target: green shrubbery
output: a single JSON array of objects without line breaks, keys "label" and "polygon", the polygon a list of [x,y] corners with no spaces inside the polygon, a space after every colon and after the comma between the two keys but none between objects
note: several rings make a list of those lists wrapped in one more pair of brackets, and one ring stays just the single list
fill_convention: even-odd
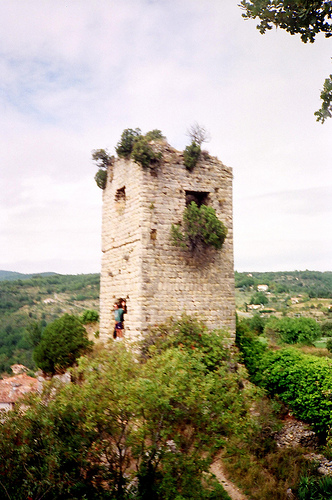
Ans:
[{"label": "green shrubbery", "polygon": [[154,140],[165,139],[160,130],[155,129],[149,132],[145,135],[142,135],[140,128],[136,128],[135,130],[131,129],[125,129],[122,134],[120,140],[115,148],[118,156],[127,159],[132,158],[137,163],[141,165],[145,168],[150,167],[161,159],[161,153],[156,153],[149,143]]},{"label": "green shrubbery", "polygon": [[200,145],[198,145],[194,140],[190,145],[185,148],[184,153],[184,164],[186,168],[190,171],[194,170],[193,169],[196,165],[199,159],[201,154],[201,150]]},{"label": "green shrubbery", "polygon": [[290,317],[278,318],[272,317],[266,322],[264,331],[267,336],[277,336],[281,342],[288,344],[303,343],[301,344],[313,345],[314,341],[321,337],[321,329],[319,324],[312,318],[301,317],[297,318],[288,318]]},{"label": "green shrubbery", "polygon": [[217,218],[214,208],[202,204],[199,208],[195,202],[191,202],[189,206],[185,210],[183,216],[183,228],[179,225],[172,225],[171,234],[174,244],[180,246],[189,248],[192,251],[196,249],[200,249],[206,247],[213,247],[216,249],[220,249],[227,235],[227,229],[221,221]]},{"label": "green shrubbery", "polygon": [[[275,351],[268,349],[263,337],[256,335],[249,327],[248,322],[243,321],[237,324],[236,343],[240,350],[244,362],[250,374],[251,380],[265,389],[272,395],[278,395],[281,401],[290,406],[297,417],[312,424],[319,433],[325,435],[332,424],[332,361],[327,358],[321,358],[311,355],[305,354],[294,348],[285,348]],[[288,318],[277,319],[273,318],[267,321],[264,330],[265,334],[271,327],[280,334],[282,340],[290,343],[299,342],[311,342],[319,332],[315,321],[307,318],[296,318],[290,323]]]},{"label": "green shrubbery", "polygon": [[261,365],[259,369],[261,380],[261,385],[267,389],[271,394],[279,396],[281,400],[290,406],[297,417],[312,424],[317,431],[322,434],[326,434],[332,423],[332,381],[331,360],[301,353],[292,347],[274,352],[269,350],[261,359]]},{"label": "green shrubbery", "polygon": [[3,416],[0,432],[0,465],[1,487],[11,499],[24,500],[28,497],[48,500],[84,498],[134,500],[213,500],[230,498],[208,471],[214,451],[232,434],[248,428],[251,418],[249,410],[253,401],[251,389],[242,385],[242,372],[233,354],[226,346],[229,340],[220,332],[209,333],[196,321],[184,318],[176,323],[167,325],[153,332],[144,342],[144,357],[135,360],[132,351],[127,351],[124,344],[115,343],[107,350],[100,350],[89,358],[80,358],[78,367],[72,371],[73,383],[58,388],[46,387],[44,394],[31,398],[30,403],[25,402],[25,411],[16,410]]},{"label": "green shrubbery", "polygon": [[93,310],[87,310],[82,314],[81,318],[80,318],[83,324],[87,324],[100,321],[99,320],[99,314],[97,311]]},{"label": "green shrubbery", "polygon": [[44,373],[52,375],[63,372],[75,363],[78,357],[88,351],[91,347],[92,343],[88,340],[87,333],[81,322],[77,317],[67,314],[46,326],[42,334],[41,339],[34,351],[33,357],[36,364]]}]

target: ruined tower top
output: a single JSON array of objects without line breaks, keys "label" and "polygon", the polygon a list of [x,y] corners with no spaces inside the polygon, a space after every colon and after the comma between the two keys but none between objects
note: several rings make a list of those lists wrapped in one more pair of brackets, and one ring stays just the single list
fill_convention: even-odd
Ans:
[{"label": "ruined tower top", "polygon": [[[112,337],[114,325],[113,304],[121,298],[126,300],[127,310],[125,317],[125,337],[135,339],[149,327],[162,323],[170,317],[179,318],[183,312],[201,318],[210,329],[219,328],[228,329],[233,335],[235,331],[235,309],[234,286],[232,196],[232,170],[217,159],[202,151],[195,167],[190,171],[185,167],[183,153],[175,150],[165,140],[149,142],[156,156],[147,167],[129,158],[118,158],[108,167],[107,180],[103,194],[101,295],[100,311],[100,336],[105,340]],[[195,255],[188,249],[174,246],[171,236],[171,225],[180,223],[186,207],[192,201],[211,206],[228,231],[227,236],[220,250],[202,251]]]}]

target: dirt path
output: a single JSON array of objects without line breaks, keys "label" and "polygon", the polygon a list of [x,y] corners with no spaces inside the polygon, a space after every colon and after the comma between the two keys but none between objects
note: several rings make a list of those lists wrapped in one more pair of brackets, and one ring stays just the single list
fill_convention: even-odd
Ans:
[{"label": "dirt path", "polygon": [[215,475],[219,482],[228,493],[232,500],[247,500],[247,497],[231,482],[226,478],[224,471],[222,462],[220,458],[221,457],[217,457],[215,461],[211,464],[210,471]]}]

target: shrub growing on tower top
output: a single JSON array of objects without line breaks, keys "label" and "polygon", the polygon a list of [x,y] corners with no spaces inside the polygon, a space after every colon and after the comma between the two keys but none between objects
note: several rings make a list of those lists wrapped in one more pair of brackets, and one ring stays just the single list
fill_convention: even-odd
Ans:
[{"label": "shrub growing on tower top", "polygon": [[133,150],[135,141],[139,137],[141,136],[141,131],[139,128],[133,129],[128,128],[123,131],[120,140],[117,144],[115,149],[118,156],[124,158],[129,158]]},{"label": "shrub growing on tower top", "polygon": [[144,136],[139,128],[134,129],[125,129],[122,134],[120,140],[115,148],[118,156],[127,159],[132,158],[137,163],[146,168],[150,167],[161,159],[161,153],[156,153],[149,143],[150,141],[164,139],[164,137],[159,129],[155,129],[149,132]]}]

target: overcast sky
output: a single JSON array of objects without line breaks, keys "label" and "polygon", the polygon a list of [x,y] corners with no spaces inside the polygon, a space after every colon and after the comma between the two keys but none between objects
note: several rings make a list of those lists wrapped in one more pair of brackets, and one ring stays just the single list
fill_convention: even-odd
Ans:
[{"label": "overcast sky", "polygon": [[99,272],[101,256],[101,191],[94,182],[95,167],[91,159],[92,149],[107,148],[111,154],[124,129],[140,127],[144,133],[158,127],[174,147],[181,150],[188,144],[187,128],[196,121],[210,131],[211,141],[204,147],[234,170],[234,243],[235,269],[239,271],[332,270],[331,247],[332,220],[331,171],[332,119],[323,125],[316,122],[313,114],[320,106],[319,96],[324,80],[331,72],[332,41],[319,36],[315,44],[303,44],[299,39],[276,29],[263,36],[255,29],[256,21],[244,21],[235,0],[0,0],[0,64],[1,86],[0,98],[1,156],[0,198],[1,250],[0,269],[29,273],[51,271],[69,274]]}]

